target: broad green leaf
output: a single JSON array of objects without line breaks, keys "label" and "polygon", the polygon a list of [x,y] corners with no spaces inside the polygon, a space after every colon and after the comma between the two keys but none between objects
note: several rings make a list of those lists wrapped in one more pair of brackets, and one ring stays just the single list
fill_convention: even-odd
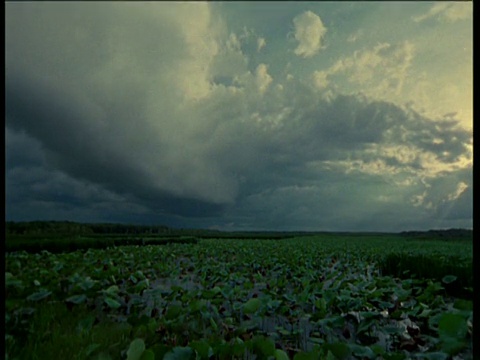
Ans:
[{"label": "broad green leaf", "polygon": [[377,321],[373,319],[369,319],[367,320],[362,320],[358,327],[357,328],[357,333],[362,333],[370,331],[372,329],[372,325]]},{"label": "broad green leaf", "polygon": [[151,317],[145,314],[140,315],[140,316],[137,314],[131,314],[128,318],[127,320],[129,324],[131,324],[133,327],[143,325],[147,325],[151,319]]},{"label": "broad green leaf", "polygon": [[142,355],[145,350],[145,344],[143,339],[138,338],[136,339],[135,339],[131,342],[127,351],[127,360],[140,360],[140,359]]},{"label": "broad green leaf", "polygon": [[456,279],[457,281],[457,276],[453,275],[447,275],[442,278],[442,282],[446,284],[449,284],[455,281]]},{"label": "broad green leaf", "polygon": [[230,348],[231,357],[232,356],[236,358],[243,358],[244,353],[245,355],[246,346],[244,342],[239,338],[236,338],[234,341],[233,345],[230,346],[231,350]]},{"label": "broad green leaf", "polygon": [[460,299],[456,299],[454,304],[454,308],[461,310],[472,311],[473,309],[473,302],[468,300]]},{"label": "broad green leaf", "polygon": [[85,354],[88,358],[95,350],[97,350],[101,345],[97,343],[93,343],[93,344],[88,345],[85,350]]},{"label": "broad green leaf", "polygon": [[206,306],[206,301],[202,299],[194,299],[196,300],[192,300],[189,304],[190,311],[195,313],[205,308]]},{"label": "broad green leaf", "polygon": [[458,339],[450,337],[446,337],[441,339],[441,348],[442,350],[450,355],[454,355],[460,352],[466,345],[465,341]]},{"label": "broad green leaf", "polygon": [[167,309],[165,316],[166,319],[168,320],[172,320],[178,317],[183,311],[182,306],[178,305],[170,305]]},{"label": "broad green leaf", "polygon": [[344,325],[345,324],[345,320],[344,317],[340,316],[334,316],[332,317],[326,318],[318,321],[317,323],[321,325],[321,326],[330,327],[339,327]]},{"label": "broad green leaf", "polygon": [[333,354],[330,350],[328,350],[327,355],[325,360],[336,360],[335,356]]},{"label": "broad green leaf", "polygon": [[315,337],[310,336],[309,341],[315,344],[317,344],[321,345],[325,343],[325,340],[323,338]]},{"label": "broad green leaf", "polygon": [[394,334],[400,334],[404,332],[404,329],[399,326],[391,325],[387,325],[381,329],[387,334],[393,335]]},{"label": "broad green leaf", "polygon": [[213,350],[207,341],[203,340],[199,340],[201,341],[193,341],[189,343],[189,346],[196,351],[199,356],[203,359],[207,359],[211,356],[213,355]]},{"label": "broad green leaf", "polygon": [[121,305],[121,303],[116,300],[109,297],[105,297],[104,300],[105,302],[110,308],[115,309],[119,308]]},{"label": "broad green leaf", "polygon": [[214,331],[217,331],[218,329],[218,327],[216,323],[213,318],[208,319],[210,320],[210,323]]},{"label": "broad green leaf", "polygon": [[[8,287],[23,288],[23,284],[21,280],[15,278],[12,274],[8,273],[6,273],[5,280],[5,285]],[[10,275],[7,275],[8,274]]]},{"label": "broad green leaf", "polygon": [[232,348],[230,344],[224,342],[220,342],[220,340],[217,340],[212,343],[213,349],[214,347],[215,358],[220,359],[224,359],[231,358],[232,354]]},{"label": "broad green leaf", "polygon": [[117,285],[113,285],[111,286],[105,290],[105,293],[109,295],[113,296],[117,295],[119,291],[119,287]]},{"label": "broad green leaf", "polygon": [[170,351],[170,347],[166,345],[162,344],[159,344],[155,345],[148,349],[151,350],[153,353],[154,351],[155,359],[164,359],[165,354],[169,352]]},{"label": "broad green leaf", "polygon": [[134,336],[138,338],[142,338],[147,336],[147,327],[144,325],[140,325],[136,327],[134,331]]},{"label": "broad green leaf", "polygon": [[94,359],[97,360],[112,360],[112,357],[108,354],[101,352],[103,353],[98,354]]},{"label": "broad green leaf", "polygon": [[84,303],[87,298],[88,297],[84,294],[79,294],[81,295],[74,295],[66,299],[65,301],[68,302],[76,304]]},{"label": "broad green leaf", "polygon": [[384,359],[387,360],[402,360],[406,359],[406,355],[403,353],[384,353],[383,356]]},{"label": "broad green leaf", "polygon": [[145,350],[142,354],[140,358],[140,360],[155,360],[155,355],[153,351],[151,350]]},{"label": "broad green leaf", "polygon": [[141,270],[139,270],[135,272],[136,278],[143,279],[145,279],[146,278],[144,274]]},{"label": "broad green leaf", "polygon": [[344,343],[337,342],[335,343],[328,344],[327,348],[339,359],[345,359],[350,356],[351,352],[351,351],[348,345]]},{"label": "broad green leaf", "polygon": [[422,359],[433,360],[447,360],[449,356],[447,353],[441,352],[433,352],[431,353],[426,353],[422,354]]},{"label": "broad green leaf", "polygon": [[425,309],[418,315],[419,316],[417,317],[428,318],[432,310],[430,309]]},{"label": "broad green leaf", "polygon": [[6,272],[5,275],[5,285],[9,287],[11,286],[19,288],[23,287],[22,286],[22,281],[18,279],[16,279],[14,275],[13,276],[10,272]]},{"label": "broad green leaf", "polygon": [[243,309],[244,313],[249,314],[256,312],[260,307],[261,305],[261,300],[257,298],[252,298],[246,302],[243,307]]},{"label": "broad green leaf", "polygon": [[348,344],[352,353],[356,356],[363,359],[366,358],[370,359],[374,359],[376,356],[375,354],[369,347],[363,346],[356,344]]},{"label": "broad green leaf", "polygon": [[90,289],[98,282],[94,280],[93,280],[89,277],[87,277],[83,279],[82,280],[79,284],[79,287],[85,291]]},{"label": "broad green leaf", "polygon": [[280,349],[276,349],[274,355],[276,360],[289,360],[289,358],[286,352]]},{"label": "broad green leaf", "polygon": [[374,344],[370,346],[370,349],[377,355],[383,355],[385,353],[385,349],[381,346],[377,344]]},{"label": "broad green leaf", "polygon": [[164,360],[191,360],[195,356],[194,351],[191,347],[175,347],[169,352],[164,356]]},{"label": "broad green leaf", "polygon": [[145,278],[137,283],[135,287],[135,291],[139,293],[143,291],[141,290],[148,289],[150,285],[149,282],[148,278]]},{"label": "broad green leaf", "polygon": [[43,290],[41,290],[41,291],[34,293],[27,297],[27,300],[30,301],[39,301],[51,295],[51,291]]},{"label": "broad green leaf", "polygon": [[274,356],[275,352],[275,345],[274,341],[268,338],[261,336],[263,337],[258,337],[254,338],[253,343],[254,347],[254,351],[265,357],[272,356]]},{"label": "broad green leaf", "polygon": [[297,353],[294,356],[293,360],[317,360],[318,357],[312,352],[307,352],[301,351]]},{"label": "broad green leaf", "polygon": [[459,339],[464,339],[468,331],[468,327],[466,319],[462,316],[458,314],[446,313],[441,316],[439,322],[438,326],[438,330],[440,337],[449,337]]},{"label": "broad green leaf", "polygon": [[215,292],[211,289],[207,289],[202,292],[202,297],[205,299],[211,299],[213,298],[218,294]]}]

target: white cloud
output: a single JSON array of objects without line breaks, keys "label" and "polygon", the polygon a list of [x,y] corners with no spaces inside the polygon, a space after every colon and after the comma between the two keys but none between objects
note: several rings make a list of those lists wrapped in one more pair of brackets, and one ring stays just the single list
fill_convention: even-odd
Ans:
[{"label": "white cloud", "polygon": [[415,207],[422,207],[426,209],[431,210],[435,208],[435,207],[432,201],[428,201],[428,193],[429,192],[425,191],[420,194],[414,195],[411,196],[410,200],[411,204]]},{"label": "white cloud", "polygon": [[266,46],[266,42],[265,38],[259,37],[257,40],[257,52],[261,52],[259,51]]},{"label": "white cloud", "polygon": [[472,1],[468,2],[459,2],[451,4],[451,6],[446,10],[444,15],[446,20],[450,22],[454,22],[454,21],[466,19],[470,18],[473,14],[473,3]]},{"label": "white cloud", "polygon": [[352,84],[342,88],[339,81],[335,81],[341,91],[361,92],[373,98],[388,100],[395,100],[404,95],[404,85],[409,76],[409,70],[412,64],[415,52],[415,46],[410,42],[406,41],[399,44],[380,43],[369,49],[363,49],[354,51],[352,55],[338,59],[333,65],[325,70],[315,71],[312,75],[312,79],[315,86],[319,89],[323,89],[336,79],[343,79]]},{"label": "white cloud", "polygon": [[260,64],[256,69],[255,78],[256,76],[256,83],[259,90],[262,94],[264,93],[272,81],[272,77],[268,74],[268,68],[266,64]]},{"label": "white cloud", "polygon": [[241,43],[238,37],[232,32],[224,42],[219,41],[218,44],[219,50],[217,54],[213,59],[209,66],[209,74],[212,80],[215,82],[217,77],[232,79],[243,74],[248,71],[247,64],[248,66],[248,59],[241,49]]},{"label": "white cloud", "polygon": [[231,33],[227,41],[226,42],[226,46],[228,50],[233,51],[241,51],[241,45],[240,41],[236,35],[235,33]]},{"label": "white cloud", "polygon": [[417,22],[421,22],[430,18],[435,17],[443,21],[450,22],[454,22],[460,20],[467,19],[472,16],[473,6],[473,1],[468,1],[466,2],[439,2],[433,5],[426,13],[412,17],[413,21]]},{"label": "white cloud", "polygon": [[453,201],[459,198],[469,186],[464,182],[459,182],[456,189],[453,193],[448,194],[447,199],[449,201]]},{"label": "white cloud", "polygon": [[327,30],[319,16],[310,11],[307,11],[302,14],[297,16],[293,19],[294,27],[294,37],[299,43],[294,52],[297,55],[305,58],[310,57],[318,53],[321,48],[323,38]]},{"label": "white cloud", "polygon": [[[471,130],[473,126],[473,81],[472,70],[469,68],[463,68],[456,71],[451,71],[442,73],[435,77],[430,78],[425,71],[417,75],[417,81],[412,84],[409,92],[411,100],[418,106],[422,106],[422,111],[428,116],[435,119],[448,118],[452,118],[460,120],[464,128]],[[451,81],[455,78],[455,82]]]},{"label": "white cloud", "polygon": [[319,89],[321,89],[326,88],[329,84],[330,83],[328,79],[327,80],[328,74],[326,71],[315,71],[313,74],[314,85]]},{"label": "white cloud", "polygon": [[351,42],[351,43],[355,42],[360,39],[363,35],[364,33],[362,29],[360,29],[355,32],[350,34],[347,38],[347,42]]}]

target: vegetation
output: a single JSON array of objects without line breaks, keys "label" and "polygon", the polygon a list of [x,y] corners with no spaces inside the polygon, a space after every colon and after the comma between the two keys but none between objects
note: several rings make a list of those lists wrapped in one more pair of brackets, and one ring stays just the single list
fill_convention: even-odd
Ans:
[{"label": "vegetation", "polygon": [[24,251],[32,253],[37,253],[43,250],[53,253],[69,252],[78,250],[97,249],[105,249],[111,247],[131,245],[163,245],[171,243],[179,243],[184,244],[191,243],[195,243],[199,240],[195,237],[189,236],[137,237],[117,237],[113,236],[95,237],[80,237],[70,238],[62,236],[50,237],[44,236],[40,238],[20,237],[7,239],[6,244],[6,251],[10,252],[17,251]]},{"label": "vegetation", "polygon": [[[95,235],[86,233],[76,240],[90,244],[114,241],[116,245],[58,253],[44,250],[38,252],[10,251],[5,254],[5,355],[10,359],[322,359],[472,359],[472,291],[472,242],[416,239],[399,234],[318,234],[270,240],[189,237],[186,243],[165,242],[159,247],[148,241],[127,243],[138,236]],[[144,240],[162,239],[154,234],[141,234]],[[52,240],[56,246],[66,240],[65,235]]]}]

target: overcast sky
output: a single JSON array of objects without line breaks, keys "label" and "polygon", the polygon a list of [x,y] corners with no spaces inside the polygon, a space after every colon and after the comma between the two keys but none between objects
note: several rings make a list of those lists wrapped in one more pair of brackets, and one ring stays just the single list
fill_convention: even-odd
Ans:
[{"label": "overcast sky", "polygon": [[334,2],[143,2],[6,2],[6,220],[65,220],[87,222],[119,222],[239,230],[401,231],[472,226],[473,80],[472,2]]}]

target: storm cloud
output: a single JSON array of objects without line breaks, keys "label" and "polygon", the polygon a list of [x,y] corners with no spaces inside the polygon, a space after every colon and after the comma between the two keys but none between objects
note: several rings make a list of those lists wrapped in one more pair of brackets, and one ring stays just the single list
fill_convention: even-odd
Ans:
[{"label": "storm cloud", "polygon": [[6,3],[6,182],[8,219],[28,220],[40,217],[87,221],[162,222],[172,225],[244,229],[369,230],[401,230],[407,228],[471,226],[471,199],[472,135],[451,115],[443,119],[431,119],[409,106],[358,94],[347,94],[292,77],[286,79],[278,76],[263,59],[256,59],[243,48],[242,37],[234,35],[216,11],[215,5],[202,3]]}]

